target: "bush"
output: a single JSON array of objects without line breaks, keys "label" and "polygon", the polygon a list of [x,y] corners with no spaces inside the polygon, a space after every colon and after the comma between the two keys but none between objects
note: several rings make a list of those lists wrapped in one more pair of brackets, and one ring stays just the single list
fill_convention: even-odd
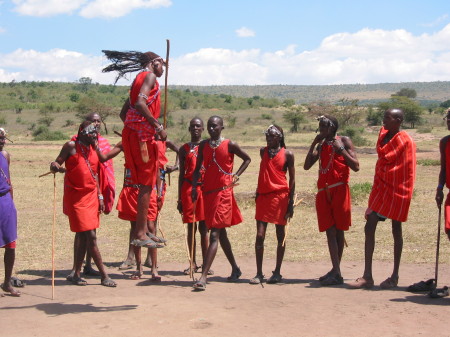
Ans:
[{"label": "bush", "polygon": [[76,123],[72,120],[70,119],[67,119],[64,125],[64,127],[67,127],[72,126]]},{"label": "bush", "polygon": [[440,166],[440,160],[430,159],[419,159],[418,161],[417,159],[417,164],[423,166]]},{"label": "bush", "polygon": [[366,182],[362,183],[357,183],[350,186],[350,190],[352,198],[352,199],[356,200],[365,198],[370,194],[372,187],[372,183]]},{"label": "bush", "polygon": [[38,120],[38,124],[44,125],[48,127],[50,127],[50,126],[54,120],[54,118],[49,116],[45,116],[39,119]]},{"label": "bush", "polygon": [[8,124],[6,122],[6,117],[2,115],[0,115],[0,125],[4,125]]},{"label": "bush", "polygon": [[365,138],[362,135],[364,131],[364,128],[346,127],[345,129],[341,130],[340,135],[342,136],[346,136],[350,137],[352,141],[355,146],[366,146],[370,144],[370,142]]},{"label": "bush", "polygon": [[41,125],[33,132],[33,139],[34,141],[53,140],[62,140],[67,139],[67,136],[60,131],[50,131],[47,126]]},{"label": "bush", "polygon": [[272,119],[272,115],[270,114],[263,113],[262,115],[261,113],[261,118],[266,120],[270,120]]}]

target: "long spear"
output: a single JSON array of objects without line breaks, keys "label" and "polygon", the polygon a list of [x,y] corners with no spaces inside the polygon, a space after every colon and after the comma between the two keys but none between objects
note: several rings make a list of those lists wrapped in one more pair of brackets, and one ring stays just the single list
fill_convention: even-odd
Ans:
[{"label": "long spear", "polygon": [[164,102],[164,121],[163,125],[165,130],[167,126],[167,111],[168,91],[168,79],[169,61],[170,41],[168,38],[166,41],[167,42],[166,59],[165,64],[166,62],[165,82],[165,87],[164,91],[165,95]]}]

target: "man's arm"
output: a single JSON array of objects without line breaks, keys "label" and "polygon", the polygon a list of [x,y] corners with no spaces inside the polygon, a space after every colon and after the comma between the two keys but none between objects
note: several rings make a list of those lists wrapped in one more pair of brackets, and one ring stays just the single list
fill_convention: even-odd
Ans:
[{"label": "man's arm", "polygon": [[294,204],[295,184],[295,173],[294,156],[292,152],[286,149],[285,153],[287,170],[289,174],[289,201],[288,208],[286,213],[285,218],[291,218],[293,217],[294,209],[293,202]]},{"label": "man's arm", "polygon": [[177,145],[175,145],[172,141],[168,140],[166,140],[166,144],[167,148],[168,148],[175,152],[176,154],[175,164],[171,166],[170,165],[166,166],[166,172],[169,173],[170,173],[177,170],[179,167],[179,152],[180,150]]},{"label": "man's arm", "polygon": [[106,154],[101,151],[98,145],[98,143],[95,144],[95,149],[99,159],[101,163],[103,163],[115,157],[123,150],[122,143],[120,140],[114,147],[113,149],[112,149],[107,153]]},{"label": "man's arm", "polygon": [[199,146],[198,150],[198,154],[197,158],[196,165],[193,175],[192,184],[192,200],[194,203],[197,199],[197,189],[196,189],[198,181],[200,177],[200,172],[203,162],[203,151],[206,141],[202,141]]},{"label": "man's arm", "polygon": [[186,153],[184,147],[181,147],[178,153],[179,159],[179,168],[178,189],[178,195],[177,208],[181,215],[182,211],[182,208],[181,193],[183,182],[184,182],[185,164]]},{"label": "man's arm", "polygon": [[69,141],[64,144],[60,152],[60,153],[55,160],[50,165],[50,171],[55,172],[53,173],[59,172],[64,173],[65,169],[61,166],[70,156],[76,154],[75,143],[74,141]]},{"label": "man's arm", "polygon": [[445,151],[448,140],[450,136],[445,136],[447,137],[442,138],[440,142],[439,149],[440,147],[440,170],[438,182],[438,187],[437,187],[435,199],[438,207],[442,205],[444,195],[443,193],[443,189],[445,185],[446,181],[446,155]]},{"label": "man's arm", "polygon": [[[246,169],[250,163],[251,159],[246,152],[245,152],[239,147],[237,143],[230,141],[228,145],[228,150],[229,152],[234,154],[243,160],[242,164],[241,165],[237,171],[236,170],[235,176],[239,177]],[[237,182],[237,179],[233,180]]]},{"label": "man's arm", "polygon": [[354,172],[358,172],[359,170],[359,162],[357,158],[355,153],[353,144],[350,138],[345,136],[343,136],[340,140],[336,139],[333,144],[333,145],[335,152],[341,154],[344,158],[346,163]]},{"label": "man's arm", "polygon": [[319,157],[319,153],[318,149],[320,145],[320,143],[324,138],[323,134],[318,134],[315,138],[311,144],[310,148],[305,159],[304,166],[304,170],[309,170],[315,163],[318,159]]}]

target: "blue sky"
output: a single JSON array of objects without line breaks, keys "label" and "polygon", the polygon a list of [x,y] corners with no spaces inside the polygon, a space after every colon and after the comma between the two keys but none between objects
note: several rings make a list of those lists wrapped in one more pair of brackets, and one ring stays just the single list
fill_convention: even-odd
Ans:
[{"label": "blue sky", "polygon": [[[221,85],[226,84],[336,84],[450,80],[450,1],[361,1],[302,1],[230,0],[226,1],[138,0],[13,0],[0,2],[0,81],[44,80],[73,82],[85,75],[100,83],[113,83],[113,75],[101,73],[101,68],[107,64],[101,53],[101,49],[153,51],[165,57],[166,39],[171,40],[169,84]],[[120,84],[129,84],[124,79]]]}]

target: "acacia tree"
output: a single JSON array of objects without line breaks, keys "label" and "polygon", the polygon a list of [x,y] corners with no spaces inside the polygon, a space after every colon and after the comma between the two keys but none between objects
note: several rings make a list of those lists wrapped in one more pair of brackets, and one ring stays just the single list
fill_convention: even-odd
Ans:
[{"label": "acacia tree", "polygon": [[382,113],[388,109],[393,108],[401,108],[404,113],[404,121],[410,124],[411,128],[414,128],[416,124],[421,123],[421,115],[423,112],[423,108],[420,104],[413,100],[405,96],[392,96],[390,100],[386,102],[381,102],[377,105],[380,110],[380,113]]},{"label": "acacia tree", "polygon": [[417,97],[417,93],[416,90],[409,88],[403,88],[391,96],[402,96],[410,98],[415,98]]},{"label": "acacia tree", "polygon": [[300,123],[304,121],[304,113],[301,106],[292,106],[289,111],[288,111],[283,114],[283,119],[287,122],[291,124],[291,126],[290,131],[295,133],[298,132]]}]

